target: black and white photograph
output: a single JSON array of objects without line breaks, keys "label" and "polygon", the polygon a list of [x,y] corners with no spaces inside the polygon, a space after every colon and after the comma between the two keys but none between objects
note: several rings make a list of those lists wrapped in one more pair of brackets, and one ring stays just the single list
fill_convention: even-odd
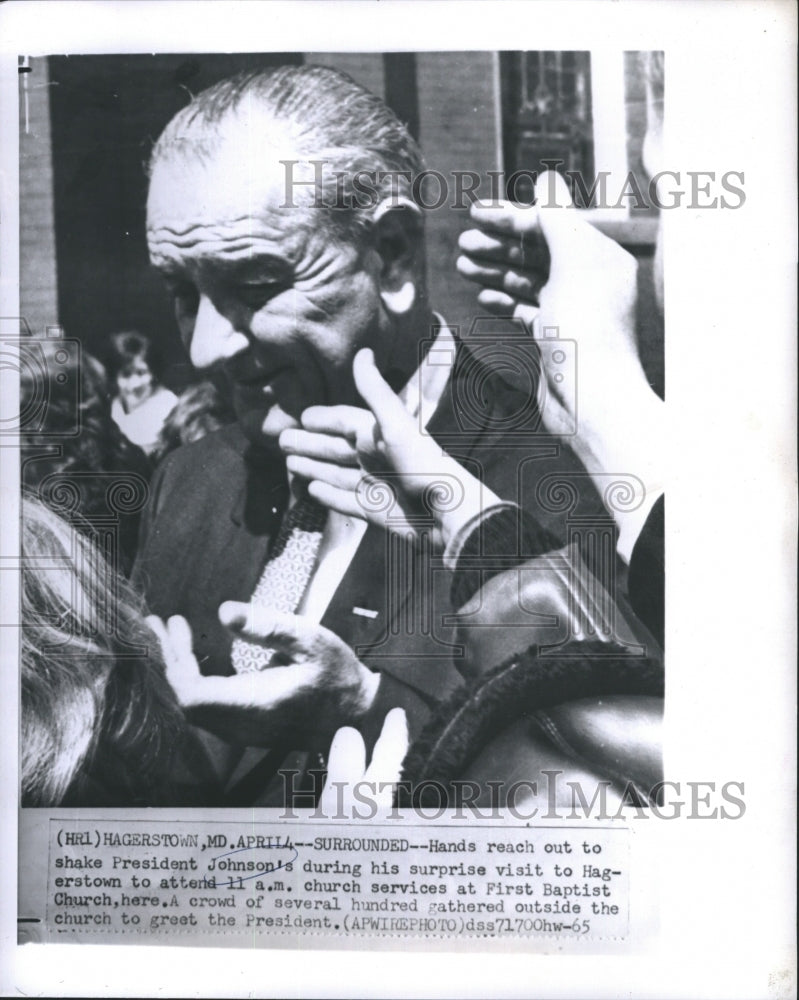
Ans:
[{"label": "black and white photograph", "polygon": [[[34,129],[20,137],[21,176],[40,189],[37,173],[48,159],[53,192],[20,221],[27,274],[54,276],[52,287],[22,285],[21,309],[31,341],[21,340],[21,451],[23,499],[22,806],[284,806],[296,798],[317,805],[335,733],[353,727],[371,761],[383,727],[388,782],[404,762],[402,794],[455,805],[462,778],[476,804],[506,805],[514,779],[543,784],[542,766],[609,781],[612,800],[657,798],[663,687],[662,255],[658,250],[658,161],[664,86],[663,53],[620,53],[613,61],[582,52],[543,52],[308,55],[51,57],[22,66],[29,93],[48,75],[29,116],[50,115],[49,144]],[[602,169],[602,143],[594,141],[594,109],[620,126],[603,144],[627,163],[623,178]],[[487,84],[458,111],[454,105],[479,66]],[[475,99],[496,112],[495,130],[481,129]],[[34,212],[51,210],[55,232],[44,231]],[[421,140],[430,131],[434,166],[427,166]],[[584,315],[584,296],[595,302],[592,327]]]},{"label": "black and white photograph", "polygon": [[[537,3],[506,5],[529,26],[480,45],[474,25],[445,38],[443,4],[336,4],[365,23],[392,25],[400,13],[431,14],[431,36],[418,45],[366,40],[319,45],[323,4],[246,4],[264,29],[279,10],[293,25],[231,44],[93,42],[3,51],[4,136],[13,110],[16,232],[3,225],[3,302],[3,586],[3,667],[16,694],[8,797],[16,828],[16,953],[58,946],[132,957],[145,945],[208,959],[221,947],[281,955],[421,952],[579,963],[594,954],[609,976],[591,995],[618,995],[629,963],[663,947],[677,884],[662,868],[671,836],[680,880],[713,864],[712,826],[725,845],[748,834],[740,869],[754,862],[753,814],[781,798],[774,838],[790,837],[795,772],[785,709],[794,701],[789,537],[795,537],[795,444],[786,429],[793,300],[782,263],[796,215],[765,233],[773,278],[771,388],[759,383],[736,328],[722,350],[731,296],[700,306],[690,287],[715,293],[738,223],[745,229],[763,196],[762,160],[715,150],[686,84],[686,44],[669,29],[590,36],[587,4],[559,4],[558,30],[535,31]],[[725,419],[752,431],[752,449],[775,474],[774,511],[739,519],[710,499],[713,490],[739,511],[758,467],[739,463]],[[778,628],[754,689],[742,662],[758,636],[739,637],[749,612],[723,604],[737,568],[746,607],[765,593]],[[788,997],[796,984],[786,926],[768,940],[789,964],[740,978],[741,995]],[[795,147],[795,101],[763,116],[763,137]],[[794,865],[787,852],[754,889],[741,890],[738,916]],[[671,969],[668,980],[680,995],[734,996]],[[400,990],[340,974],[323,995]],[[540,996],[551,986],[501,980],[494,995]],[[741,378],[764,406],[723,409]],[[699,98],[727,122],[733,98],[706,89]],[[762,6],[795,38],[795,13],[776,1]],[[178,22],[224,4],[165,4]],[[101,995],[104,987],[75,979],[60,995]],[[739,34],[768,18],[742,10],[731,17]],[[63,4],[115,20],[118,4]],[[708,28],[719,5],[693,4]],[[586,978],[561,984],[563,997],[588,988]],[[245,993],[269,996],[279,987],[248,982]],[[209,978],[186,995],[219,995]],[[737,567],[730,537],[754,565]],[[633,5],[594,5],[617,18]],[[570,31],[567,9],[588,19]],[[727,66],[713,43],[707,63]],[[774,904],[787,921],[791,899]]]}]

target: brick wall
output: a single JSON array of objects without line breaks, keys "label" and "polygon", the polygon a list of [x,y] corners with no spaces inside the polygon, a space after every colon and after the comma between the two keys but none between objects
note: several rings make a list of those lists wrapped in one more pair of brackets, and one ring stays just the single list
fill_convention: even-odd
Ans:
[{"label": "brick wall", "polygon": [[[430,168],[441,172],[449,183],[450,197],[445,205],[428,213],[428,267],[431,301],[450,323],[459,325],[465,332],[476,312],[476,290],[456,274],[457,238],[468,223],[468,210],[451,208],[455,193],[452,171],[474,171],[481,175],[481,185],[487,197],[489,181],[486,171],[501,168],[501,146],[498,142],[499,135],[496,54],[485,52],[451,52],[447,53],[420,53],[417,58],[420,122],[420,142]],[[435,200],[436,188],[431,184],[428,202]]]}]

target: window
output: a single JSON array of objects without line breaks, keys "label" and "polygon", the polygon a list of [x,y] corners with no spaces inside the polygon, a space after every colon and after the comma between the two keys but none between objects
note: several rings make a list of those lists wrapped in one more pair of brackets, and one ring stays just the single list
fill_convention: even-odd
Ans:
[{"label": "window", "polygon": [[655,208],[644,206],[632,195],[623,196],[626,180],[631,172],[639,189],[646,193],[648,181],[640,159],[646,125],[646,103],[642,64],[637,52],[532,51],[501,54],[503,141],[507,195],[517,201],[532,202],[534,176],[547,169],[556,169],[567,178],[576,205],[593,210],[597,220],[622,227],[630,240],[648,242],[654,231]]}]

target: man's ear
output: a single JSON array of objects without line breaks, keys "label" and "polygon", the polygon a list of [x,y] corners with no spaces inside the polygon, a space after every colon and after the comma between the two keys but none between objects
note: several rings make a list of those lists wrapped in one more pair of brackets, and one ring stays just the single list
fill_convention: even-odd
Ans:
[{"label": "man's ear", "polygon": [[375,230],[375,247],[381,259],[381,298],[387,310],[394,315],[406,314],[411,310],[416,299],[423,242],[422,216],[419,207],[411,202],[403,199],[401,201],[383,202],[377,209],[373,219]]}]

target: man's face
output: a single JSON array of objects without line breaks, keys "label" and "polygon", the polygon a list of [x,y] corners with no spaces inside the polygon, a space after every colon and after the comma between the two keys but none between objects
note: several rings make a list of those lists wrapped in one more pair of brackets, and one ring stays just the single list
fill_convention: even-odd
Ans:
[{"label": "man's face", "polygon": [[278,152],[253,138],[254,130],[235,119],[224,124],[222,145],[205,162],[169,156],[154,166],[148,201],[148,242],[152,262],[162,271],[173,294],[178,324],[195,368],[222,367],[232,384],[234,406],[242,429],[253,442],[275,448],[282,429],[298,426],[300,413],[309,406],[359,402],[351,374],[353,355],[363,346],[372,346],[380,362],[390,344],[391,322],[380,298],[381,257],[372,247],[340,243],[331,236],[329,219],[317,208],[281,207],[287,200],[281,159],[292,158],[291,152]]}]

